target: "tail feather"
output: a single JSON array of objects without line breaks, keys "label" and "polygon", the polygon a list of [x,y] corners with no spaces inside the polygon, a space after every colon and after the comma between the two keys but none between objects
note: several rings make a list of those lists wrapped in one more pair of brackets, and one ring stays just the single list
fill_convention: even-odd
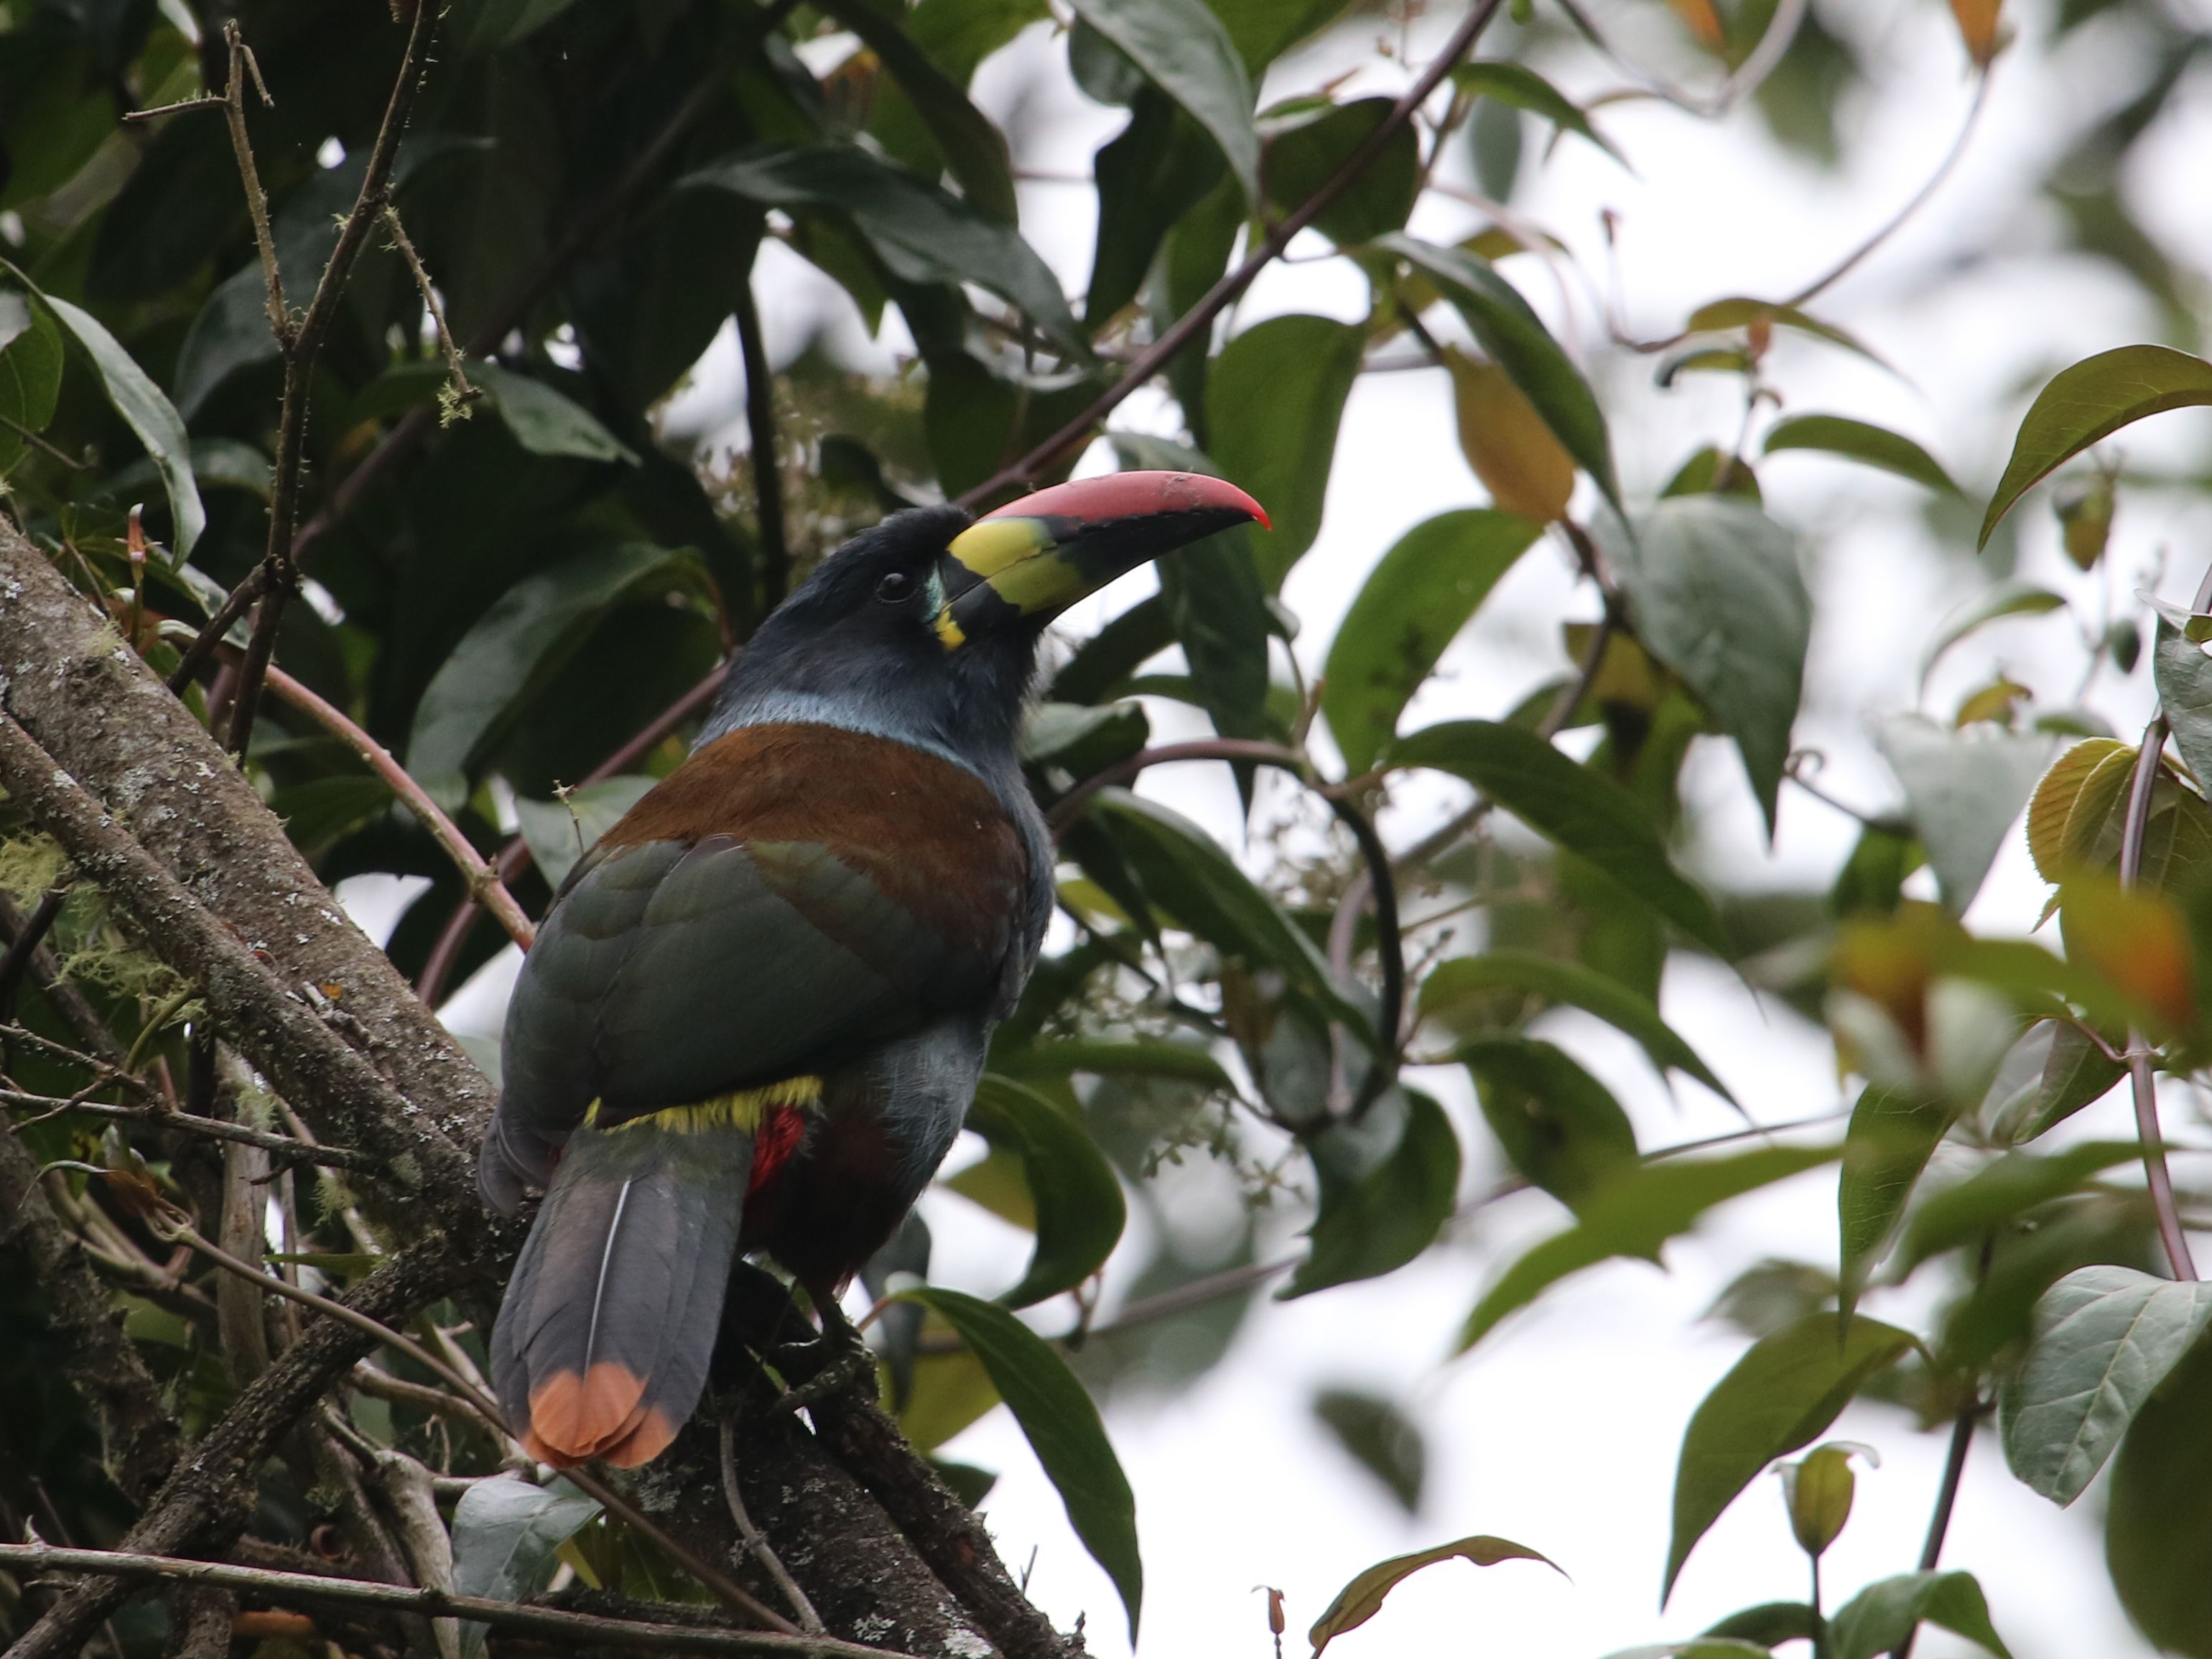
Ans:
[{"label": "tail feather", "polygon": [[689,1419],[703,1389],[736,1243],[753,1143],[750,1133],[725,1127],[675,1133],[641,1125],[614,1131],[578,1130],[570,1139],[507,1289],[492,1343],[493,1372],[503,1408],[532,1455],[560,1467],[592,1457],[631,1468],[659,1454]]}]

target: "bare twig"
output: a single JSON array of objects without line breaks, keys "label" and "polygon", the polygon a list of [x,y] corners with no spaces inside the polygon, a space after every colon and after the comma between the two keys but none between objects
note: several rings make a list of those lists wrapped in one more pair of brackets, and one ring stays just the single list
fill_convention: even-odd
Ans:
[{"label": "bare twig", "polygon": [[1307,201],[1279,222],[1255,252],[1222,278],[1132,364],[1128,370],[1078,416],[1017,461],[962,495],[960,503],[971,506],[992,500],[1031,481],[1041,470],[1064,458],[1070,449],[1088,441],[1097,424],[1212,325],[1214,318],[1248,288],[1259,273],[1280,256],[1290,242],[1362,174],[1469,50],[1502,5],[1504,0],[1477,0],[1437,56],[1375,127]]},{"label": "bare twig", "polygon": [[380,1160],[348,1148],[305,1145],[289,1138],[229,1121],[149,1107],[122,1106],[0,1089],[0,1104],[80,1113],[106,1121],[143,1124],[253,1147],[295,1163],[352,1169],[365,1174],[388,1174],[387,1166]]},{"label": "bare twig", "polygon": [[395,204],[386,201],[382,215],[392,239],[389,246],[404,257],[434,325],[434,332],[452,378],[447,397],[441,398],[441,419],[465,419],[471,411],[468,405],[483,393],[466,376],[465,356],[450,331],[441,302],[423,262],[405,230]]},{"label": "bare twig", "polygon": [[472,901],[489,909],[514,941],[527,950],[534,937],[535,927],[501,882],[498,872],[390,752],[342,711],[300,682],[272,665],[266,670],[268,685],[285,702],[306,714],[341,740],[378,775],[425,828],[464,876]]},{"label": "bare twig", "polygon": [[783,598],[789,584],[790,556],[781,477],[772,371],[766,353],[750,270],[735,290],[734,312],[742,354],[751,468],[763,562],[759,615],[774,608]]},{"label": "bare twig", "polygon": [[30,971],[33,956],[39,951],[69,895],[66,884],[46,890],[0,957],[0,1021],[12,1020],[16,1000],[24,980]]},{"label": "bare twig", "polygon": [[789,1655],[797,1659],[884,1659],[890,1650],[817,1635],[712,1629],[611,1619],[447,1592],[144,1553],[58,1547],[44,1544],[0,1544],[0,1565],[30,1572],[62,1571],[177,1581],[228,1588],[279,1601],[362,1606],[435,1617],[463,1618],[520,1632],[532,1632],[579,1644],[588,1643],[667,1652]]},{"label": "bare twig", "polygon": [[747,1550],[776,1584],[793,1611],[802,1630],[817,1633],[825,1629],[822,1620],[807,1595],[789,1573],[750,1517],[743,1500],[736,1469],[734,1424],[726,1416],[718,1425],[720,1469],[726,1500],[733,1522]]},{"label": "bare twig", "polygon": [[289,344],[295,325],[285,300],[282,275],[270,225],[268,198],[260,181],[246,125],[245,80],[249,65],[256,88],[265,108],[274,105],[249,49],[244,45],[238,21],[234,18],[224,21],[223,36],[228,53],[228,82],[222,99],[233,151],[244,188],[257,249],[263,269],[270,331],[281,344]]}]

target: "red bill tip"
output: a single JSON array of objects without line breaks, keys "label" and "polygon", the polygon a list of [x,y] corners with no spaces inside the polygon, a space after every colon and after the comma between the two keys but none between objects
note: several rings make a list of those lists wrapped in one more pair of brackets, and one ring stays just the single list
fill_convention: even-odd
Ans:
[{"label": "red bill tip", "polygon": [[1239,512],[1268,530],[1273,526],[1265,510],[1249,494],[1225,481],[1193,473],[1157,470],[1121,472],[1060,483],[1012,501],[984,515],[1061,518],[1094,523],[1169,513],[1212,509]]}]

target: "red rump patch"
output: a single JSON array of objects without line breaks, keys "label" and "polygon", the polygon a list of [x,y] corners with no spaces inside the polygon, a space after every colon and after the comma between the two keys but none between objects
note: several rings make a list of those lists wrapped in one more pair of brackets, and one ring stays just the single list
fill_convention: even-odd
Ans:
[{"label": "red rump patch", "polygon": [[748,1185],[748,1198],[759,1192],[797,1149],[805,1135],[805,1115],[801,1109],[786,1106],[769,1108],[756,1135],[754,1154]]}]

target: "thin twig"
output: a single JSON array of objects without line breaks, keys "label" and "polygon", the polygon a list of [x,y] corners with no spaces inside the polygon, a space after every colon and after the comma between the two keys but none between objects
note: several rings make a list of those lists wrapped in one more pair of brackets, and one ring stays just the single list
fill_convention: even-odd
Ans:
[{"label": "thin twig", "polygon": [[[2148,1191],[2165,1253],[2176,1279],[2188,1281],[2198,1277],[2178,1210],[2159,1120],[2152,1048],[2140,1030],[2130,1030],[2126,1052],[2136,1120]],[[2146,728],[2131,782],[2123,831],[2118,875],[2122,888],[2137,884],[2151,803],[2167,729],[2167,719],[2161,709]]]},{"label": "thin twig", "polygon": [[[17,1107],[46,1109],[52,1113],[75,1112],[101,1120],[145,1125],[259,1148],[296,1163],[353,1169],[365,1174],[388,1174],[389,1168],[382,1160],[349,1148],[306,1145],[284,1136],[222,1120],[146,1107],[122,1106],[69,1097],[55,1097],[0,1087],[0,1103]],[[103,1079],[97,1087],[114,1079]]]},{"label": "thin twig", "polygon": [[1504,0],[1478,0],[1434,60],[1380,121],[1308,200],[1278,223],[1259,247],[1232,271],[1227,273],[1083,411],[1026,454],[958,497],[961,505],[975,506],[1032,481],[1041,470],[1064,458],[1071,448],[1087,441],[1098,423],[1211,326],[1215,317],[1245,290],[1261,270],[1279,258],[1292,240],[1359,178],[1472,46],[1501,7]]},{"label": "thin twig", "polygon": [[[295,325],[285,300],[282,275],[270,224],[268,198],[260,181],[246,125],[245,82],[250,52],[244,44],[239,24],[234,18],[225,21],[222,32],[228,55],[228,84],[222,98],[228,134],[246,199],[257,249],[263,270],[268,318],[271,331],[281,345],[289,345]],[[273,107],[273,100],[261,81],[257,64],[252,73],[264,107]]]},{"label": "thin twig", "polygon": [[0,1544],[0,1564],[30,1572],[65,1571],[164,1579],[226,1587],[284,1601],[350,1604],[427,1615],[463,1618],[517,1632],[534,1632],[576,1644],[599,1644],[670,1652],[820,1656],[822,1659],[884,1659],[894,1651],[819,1635],[659,1625],[574,1613],[443,1591],[149,1554],[60,1547],[40,1544]]},{"label": "thin twig", "polygon": [[775,1583],[790,1604],[802,1630],[817,1633],[826,1629],[817,1612],[802,1588],[793,1578],[751,1518],[743,1501],[736,1466],[734,1424],[726,1416],[719,1423],[720,1469],[726,1504],[744,1545]]},{"label": "thin twig", "polygon": [[383,781],[429,833],[462,874],[472,900],[489,909],[514,941],[526,950],[534,939],[535,927],[502,884],[497,872],[391,753],[341,710],[273,665],[266,671],[269,687],[285,701],[338,738]]},{"label": "thin twig", "polygon": [[46,890],[0,959],[0,1021],[11,1020],[23,981],[28,974],[33,958],[60,913],[68,896],[69,888],[64,883]]},{"label": "thin twig", "polygon": [[791,562],[780,468],[773,375],[766,353],[750,269],[735,289],[734,313],[742,356],[756,514],[762,553],[762,591],[757,614],[764,614],[781,601],[788,587]]},{"label": "thin twig", "polygon": [[382,216],[392,239],[390,248],[400,253],[409,268],[434,325],[434,333],[448,367],[450,402],[441,398],[441,420],[466,419],[470,404],[481,396],[483,391],[470,381],[465,372],[465,359],[447,324],[443,306],[422,258],[405,230],[394,204],[386,201]]}]

